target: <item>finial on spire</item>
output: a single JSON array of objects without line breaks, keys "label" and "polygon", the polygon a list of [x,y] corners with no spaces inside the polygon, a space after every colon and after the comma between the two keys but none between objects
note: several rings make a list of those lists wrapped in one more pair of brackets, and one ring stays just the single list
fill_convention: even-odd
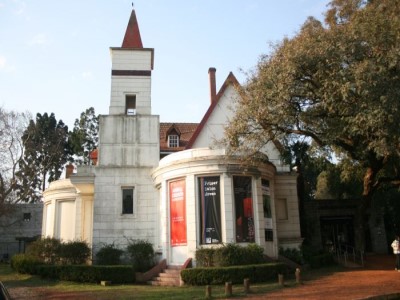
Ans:
[{"label": "finial on spire", "polygon": [[132,1],[132,8],[134,8],[134,3]]}]

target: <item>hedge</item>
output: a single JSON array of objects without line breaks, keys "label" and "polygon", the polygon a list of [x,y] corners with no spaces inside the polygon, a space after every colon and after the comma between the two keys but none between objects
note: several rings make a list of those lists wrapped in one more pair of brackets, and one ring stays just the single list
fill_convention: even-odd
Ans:
[{"label": "hedge", "polygon": [[203,268],[201,267],[197,268],[185,269],[181,271],[181,278],[186,284],[193,285],[224,284],[225,282],[242,283],[245,278],[249,278],[251,282],[264,282],[276,279],[279,274],[288,274],[288,266],[282,263],[270,263],[266,264],[261,264],[241,266],[223,267],[211,267]]},{"label": "hedge", "polygon": [[84,265],[41,265],[37,267],[37,274],[43,277],[61,280],[79,282],[98,283],[101,281],[110,281],[115,284],[128,283],[135,283],[135,273],[132,266],[124,266],[120,265],[116,266],[100,266],[96,265],[92,266]]},{"label": "hedge", "polygon": [[45,278],[78,282],[98,283],[101,281],[110,281],[117,284],[122,283],[135,283],[135,272],[133,267],[129,265],[108,266],[92,265],[46,265],[36,258],[32,256],[24,254],[17,254],[12,257],[11,262],[11,267],[18,272],[38,275]]}]

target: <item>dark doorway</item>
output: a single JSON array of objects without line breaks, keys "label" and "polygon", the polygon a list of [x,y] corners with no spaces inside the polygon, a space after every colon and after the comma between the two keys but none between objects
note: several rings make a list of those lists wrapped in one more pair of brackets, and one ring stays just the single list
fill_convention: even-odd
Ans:
[{"label": "dark doorway", "polygon": [[333,247],[341,245],[346,245],[354,247],[354,232],[353,217],[347,216],[349,217],[321,217],[320,221],[321,229],[321,239],[323,247],[329,250]]}]

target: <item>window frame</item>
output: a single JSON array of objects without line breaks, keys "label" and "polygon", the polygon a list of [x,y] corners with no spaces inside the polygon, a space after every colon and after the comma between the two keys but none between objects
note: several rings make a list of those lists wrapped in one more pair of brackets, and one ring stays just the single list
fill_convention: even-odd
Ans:
[{"label": "window frame", "polygon": [[[125,96],[125,114],[128,115],[136,115],[136,95],[130,94],[126,95]],[[132,112],[129,111],[132,110]]]},{"label": "window frame", "polygon": [[[135,192],[135,188],[132,186],[128,187],[122,187],[121,190],[121,215],[125,215],[127,216],[134,215],[135,210],[134,209]],[[125,197],[129,197],[130,196],[132,197],[131,202],[131,204],[127,207],[124,206],[129,204],[127,203],[129,202],[125,201]],[[125,191],[130,191],[130,193],[127,193],[126,195]],[[131,210],[129,210],[127,211],[126,208]]]},{"label": "window frame", "polygon": [[172,134],[168,135],[168,147],[173,148],[178,148],[179,146],[179,135],[175,134]]}]

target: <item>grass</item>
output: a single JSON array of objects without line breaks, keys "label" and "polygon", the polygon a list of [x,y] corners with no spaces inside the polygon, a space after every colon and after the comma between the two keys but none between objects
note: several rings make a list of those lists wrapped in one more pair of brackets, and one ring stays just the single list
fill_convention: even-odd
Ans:
[{"label": "grass", "polygon": [[[9,291],[11,295],[17,293],[21,294],[28,293],[31,297],[40,296],[43,298],[54,296],[62,296],[65,298],[84,299],[88,300],[93,299],[111,299],[115,300],[120,299],[205,299],[206,288],[202,286],[163,287],[144,285],[120,285],[102,286],[98,284],[83,284],[71,282],[41,279],[41,277],[24,274],[15,273],[8,265],[0,264],[0,279]],[[283,288],[277,282],[272,282],[260,284],[251,284],[250,290],[252,295],[260,295]],[[327,275],[340,270],[339,266],[305,272],[303,279],[308,280]],[[225,299],[225,289],[224,285],[212,285],[212,299]],[[233,299],[246,296],[243,285],[233,285]],[[298,286],[293,278],[285,279],[285,288]]]}]

